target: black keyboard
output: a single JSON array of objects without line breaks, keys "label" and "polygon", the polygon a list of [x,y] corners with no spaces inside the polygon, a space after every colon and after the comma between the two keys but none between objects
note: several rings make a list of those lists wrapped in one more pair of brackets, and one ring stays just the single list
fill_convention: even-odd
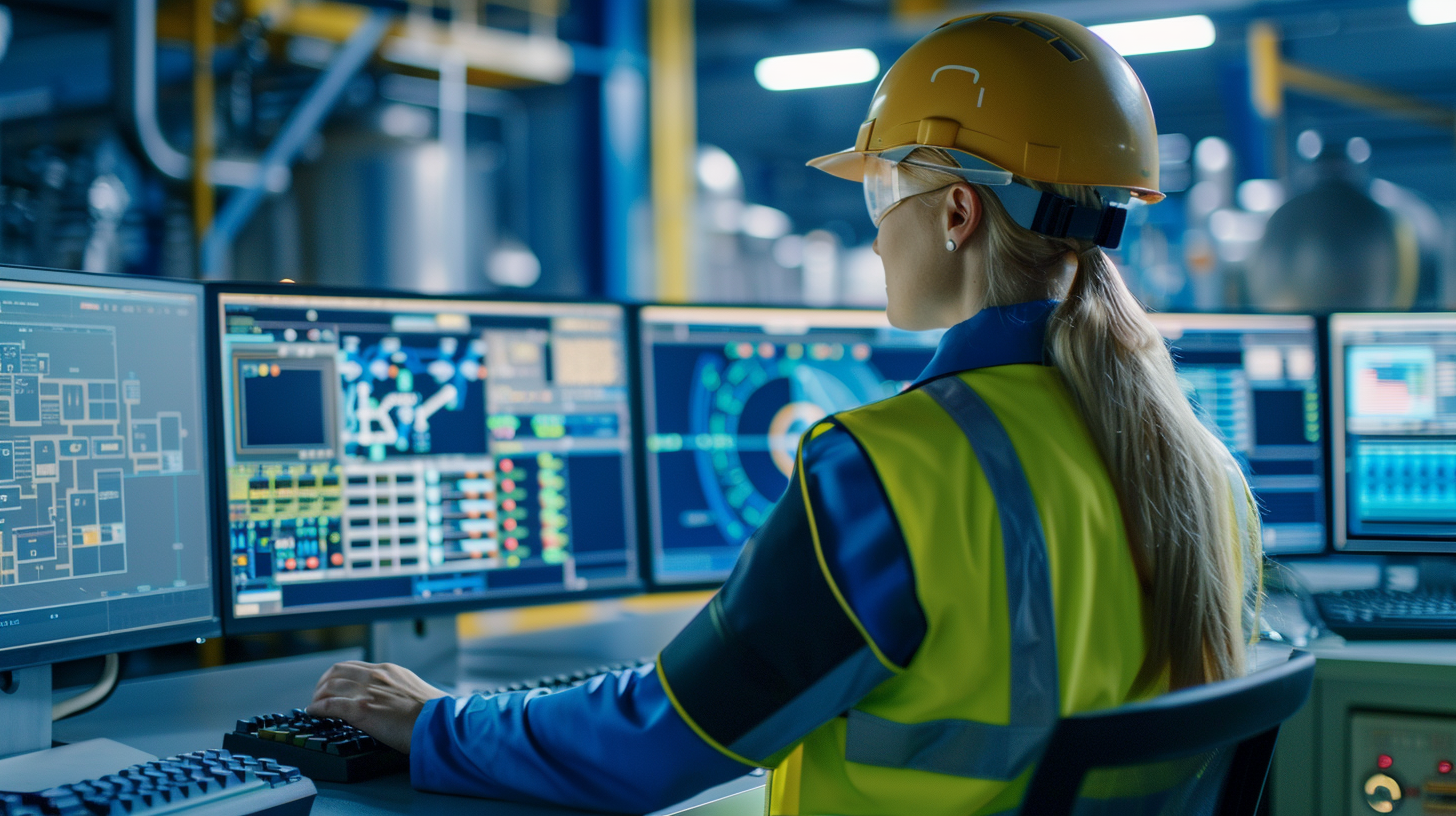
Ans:
[{"label": "black keyboard", "polygon": [[1314,600],[1327,629],[1348,639],[1456,639],[1456,594],[1451,591],[1400,591],[1369,589],[1314,594]]},{"label": "black keyboard", "polygon": [[606,664],[591,668],[582,669],[572,672],[544,676],[484,690],[479,693],[489,695],[523,690],[544,689],[551,691],[556,691],[581,685],[600,675],[622,670],[633,670],[656,663],[656,657],[644,657],[634,661],[629,661]]},{"label": "black keyboard", "polygon": [[308,816],[316,795],[316,787],[297,770],[271,759],[259,759],[222,750],[205,750],[140,764],[103,777],[35,792],[0,792],[0,816],[145,816],[159,814],[186,816]]},{"label": "black keyboard", "polygon": [[298,708],[289,713],[263,715],[238,721],[234,731],[225,735],[223,747],[231,751],[269,757],[296,767],[311,780],[330,782],[355,782],[409,769],[409,757],[379,742],[362,731],[338,719],[315,717]]}]

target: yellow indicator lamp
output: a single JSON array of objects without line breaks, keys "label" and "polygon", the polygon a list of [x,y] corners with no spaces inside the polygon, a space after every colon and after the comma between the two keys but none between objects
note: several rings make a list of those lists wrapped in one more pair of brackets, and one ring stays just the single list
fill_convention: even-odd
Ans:
[{"label": "yellow indicator lamp", "polygon": [[1399,805],[1403,795],[1401,785],[1389,775],[1377,773],[1368,778],[1363,785],[1367,803],[1374,812],[1385,814],[1392,813]]}]

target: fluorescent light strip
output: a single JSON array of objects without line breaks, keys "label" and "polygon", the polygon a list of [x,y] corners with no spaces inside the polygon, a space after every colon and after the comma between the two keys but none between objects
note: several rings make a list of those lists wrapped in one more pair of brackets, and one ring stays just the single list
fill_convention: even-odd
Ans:
[{"label": "fluorescent light strip", "polygon": [[755,70],[755,77],[761,86],[771,91],[781,91],[854,84],[872,81],[879,75],[879,61],[872,51],[862,48],[772,57],[758,61]]},{"label": "fluorescent light strip", "polygon": [[1091,30],[1124,56],[1206,48],[1214,43],[1216,35],[1212,21],[1205,15],[1185,16],[1092,26]]},{"label": "fluorescent light strip", "polygon": [[1447,24],[1456,22],[1456,0],[1409,0],[1408,11],[1412,20],[1421,25],[1430,25]]}]

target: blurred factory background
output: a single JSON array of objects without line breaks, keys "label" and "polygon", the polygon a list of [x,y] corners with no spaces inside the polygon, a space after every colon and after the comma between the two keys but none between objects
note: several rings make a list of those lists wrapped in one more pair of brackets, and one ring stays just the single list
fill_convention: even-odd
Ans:
[{"label": "blurred factory background", "polygon": [[506,292],[660,300],[881,305],[884,280],[859,188],[804,167],[805,160],[849,145],[880,74],[913,41],[946,18],[999,5],[1053,12],[1094,26],[1125,53],[1149,91],[1159,124],[1165,204],[1134,209],[1128,236],[1113,257],[1144,302],[1158,309],[1441,308],[1456,302],[1456,0],[1072,0],[1006,4],[907,0],[391,0],[0,0],[0,263],[167,276],[312,282],[462,293]]}]

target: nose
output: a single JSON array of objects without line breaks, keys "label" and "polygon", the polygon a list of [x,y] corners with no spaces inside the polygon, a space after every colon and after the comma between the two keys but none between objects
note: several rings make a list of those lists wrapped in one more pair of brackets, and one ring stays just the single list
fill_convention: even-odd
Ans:
[{"label": "nose", "polygon": [[878,248],[878,234],[872,245],[872,249],[877,256],[881,254]]}]

